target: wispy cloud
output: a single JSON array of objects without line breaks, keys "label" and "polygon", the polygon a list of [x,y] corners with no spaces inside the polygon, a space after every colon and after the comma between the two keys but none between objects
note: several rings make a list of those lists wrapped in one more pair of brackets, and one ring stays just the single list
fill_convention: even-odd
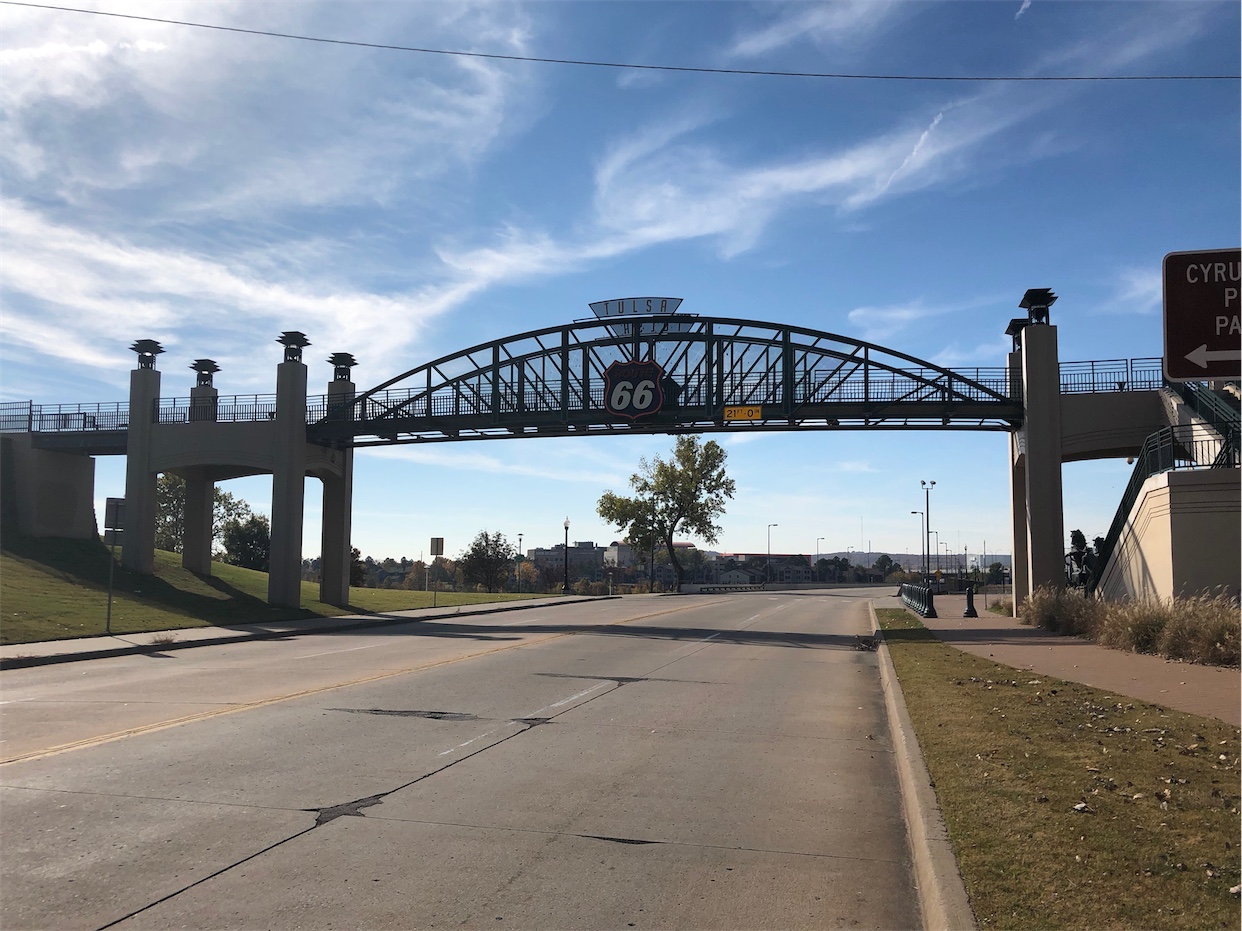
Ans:
[{"label": "wispy cloud", "polygon": [[820,4],[788,3],[776,6],[777,13],[774,19],[762,27],[739,36],[730,50],[733,55],[743,57],[754,57],[804,40],[820,44],[838,44],[851,41],[874,30],[893,13],[897,5],[887,0],[840,0],[832,3]]},{"label": "wispy cloud", "polygon": [[1107,314],[1131,314],[1152,315],[1160,312],[1163,304],[1163,283],[1161,270],[1128,267],[1117,270],[1114,274],[1110,293],[1094,308],[1095,312]]},{"label": "wispy cloud", "polygon": [[[456,301],[451,287],[392,297],[358,290],[331,278],[280,280],[244,268],[179,250],[144,247],[122,237],[109,237],[54,223],[16,201],[0,201],[5,220],[0,226],[0,250],[6,257],[0,282],[6,302],[0,326],[7,359],[31,350],[81,365],[124,370],[125,347],[135,338],[156,338],[189,354],[214,356],[228,370],[232,363],[248,362],[223,377],[240,380],[239,390],[256,388],[245,372],[270,351],[275,334],[290,327],[314,332],[317,343],[370,356],[369,362],[392,365],[394,351],[409,344],[428,321]],[[197,346],[182,346],[190,323]]]},{"label": "wispy cloud", "polygon": [[1020,7],[1014,17],[1015,21],[1019,19],[1031,6],[1032,0],[1022,0]]}]

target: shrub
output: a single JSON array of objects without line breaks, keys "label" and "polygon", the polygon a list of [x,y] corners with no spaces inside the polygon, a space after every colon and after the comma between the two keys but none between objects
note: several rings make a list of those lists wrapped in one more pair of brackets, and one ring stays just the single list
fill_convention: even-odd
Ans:
[{"label": "shrub", "polygon": [[1022,603],[1019,613],[1020,622],[1068,635],[1092,635],[1098,623],[1101,603],[1085,598],[1079,593],[1042,587],[1036,589],[1028,599]]},{"label": "shrub", "polygon": [[1202,664],[1228,666],[1239,665],[1241,626],[1238,601],[1224,594],[1168,599],[1151,598],[1121,602],[1108,602],[1085,599],[1076,593],[1039,588],[1023,604],[1019,613],[1020,622],[1064,634],[1088,636],[1103,646]]}]

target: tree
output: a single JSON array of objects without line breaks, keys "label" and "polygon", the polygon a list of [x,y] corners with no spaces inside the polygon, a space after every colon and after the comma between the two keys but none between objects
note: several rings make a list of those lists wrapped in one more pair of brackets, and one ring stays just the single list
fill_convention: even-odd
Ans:
[{"label": "tree", "polygon": [[359,549],[355,547],[351,547],[350,560],[350,587],[365,587],[366,577],[366,565],[362,559],[362,555]]},{"label": "tree", "polygon": [[882,579],[887,578],[889,574],[893,572],[896,567],[896,565],[892,559],[888,554],[883,554],[877,558],[874,564],[874,568]]},{"label": "tree", "polygon": [[657,457],[651,462],[640,460],[640,471],[631,476],[630,483],[635,493],[635,497],[622,497],[607,490],[597,503],[597,512],[605,520],[621,529],[632,543],[653,538],[664,546],[680,587],[684,572],[673,545],[675,534],[679,531],[700,537],[710,545],[719,539],[720,529],[716,521],[725,511],[725,500],[733,497],[736,483],[725,474],[724,463],[727,453],[714,441],[702,442],[697,436],[678,436],[671,459],[667,462]]},{"label": "tree", "polygon": [[516,556],[516,548],[506,541],[502,533],[490,534],[484,529],[478,533],[470,545],[459,558],[458,563],[466,583],[482,584],[489,593],[503,587]]},{"label": "tree", "polygon": [[[166,472],[159,475],[156,488],[156,548],[172,552],[183,552],[186,483],[183,478],[173,473]],[[247,502],[215,486],[213,498],[213,543],[222,546],[222,535],[224,526],[233,521],[243,522],[253,513]]]},{"label": "tree", "polygon": [[270,551],[270,524],[265,516],[251,514],[245,521],[233,520],[225,525],[222,532],[222,538],[225,552],[222,558],[224,562],[235,565],[264,572],[268,571]]}]

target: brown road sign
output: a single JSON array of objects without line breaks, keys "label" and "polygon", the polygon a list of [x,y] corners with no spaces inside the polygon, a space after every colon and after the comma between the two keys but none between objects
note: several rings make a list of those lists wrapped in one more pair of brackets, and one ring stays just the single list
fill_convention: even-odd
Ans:
[{"label": "brown road sign", "polygon": [[1163,263],[1164,349],[1164,373],[1170,381],[1199,381],[1213,379],[1236,379],[1242,377],[1242,280],[1242,249],[1169,253]]}]

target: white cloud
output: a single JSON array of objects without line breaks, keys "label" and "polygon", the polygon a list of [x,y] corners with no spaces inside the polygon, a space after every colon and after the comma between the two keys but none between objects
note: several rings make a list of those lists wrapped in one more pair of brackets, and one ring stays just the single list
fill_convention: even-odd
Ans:
[{"label": "white cloud", "polygon": [[[383,296],[352,288],[328,278],[281,281],[242,266],[180,251],[141,246],[120,237],[107,237],[56,224],[18,202],[0,201],[5,221],[0,227],[0,252],[6,255],[0,284],[6,297],[0,328],[9,355],[18,350],[32,350],[87,366],[114,368],[130,340],[153,337],[181,350],[191,328],[195,345],[183,347],[187,354],[212,356],[223,362],[256,362],[270,354],[271,342],[282,329],[303,329],[329,351],[354,351],[370,364],[389,365],[417,337],[426,322],[456,302],[453,285],[409,295]],[[268,377],[235,372],[228,377],[243,380]]]},{"label": "white cloud", "polygon": [[762,28],[738,37],[730,51],[734,56],[753,57],[802,41],[838,44],[854,41],[874,30],[893,13],[897,5],[887,0],[838,0],[831,3],[797,3],[780,5],[777,18]]},{"label": "white cloud", "polygon": [[834,470],[839,472],[859,474],[872,473],[876,473],[879,471],[868,462],[864,460],[845,460],[837,462],[834,466]]},{"label": "white cloud", "polygon": [[1022,0],[1020,7],[1014,17],[1015,21],[1019,19],[1029,8],[1031,6],[1032,0]]},{"label": "white cloud", "polygon": [[1095,309],[1096,313],[1153,315],[1161,311],[1163,304],[1163,285],[1162,272],[1157,269],[1127,267],[1117,270],[1114,274],[1110,292]]}]

